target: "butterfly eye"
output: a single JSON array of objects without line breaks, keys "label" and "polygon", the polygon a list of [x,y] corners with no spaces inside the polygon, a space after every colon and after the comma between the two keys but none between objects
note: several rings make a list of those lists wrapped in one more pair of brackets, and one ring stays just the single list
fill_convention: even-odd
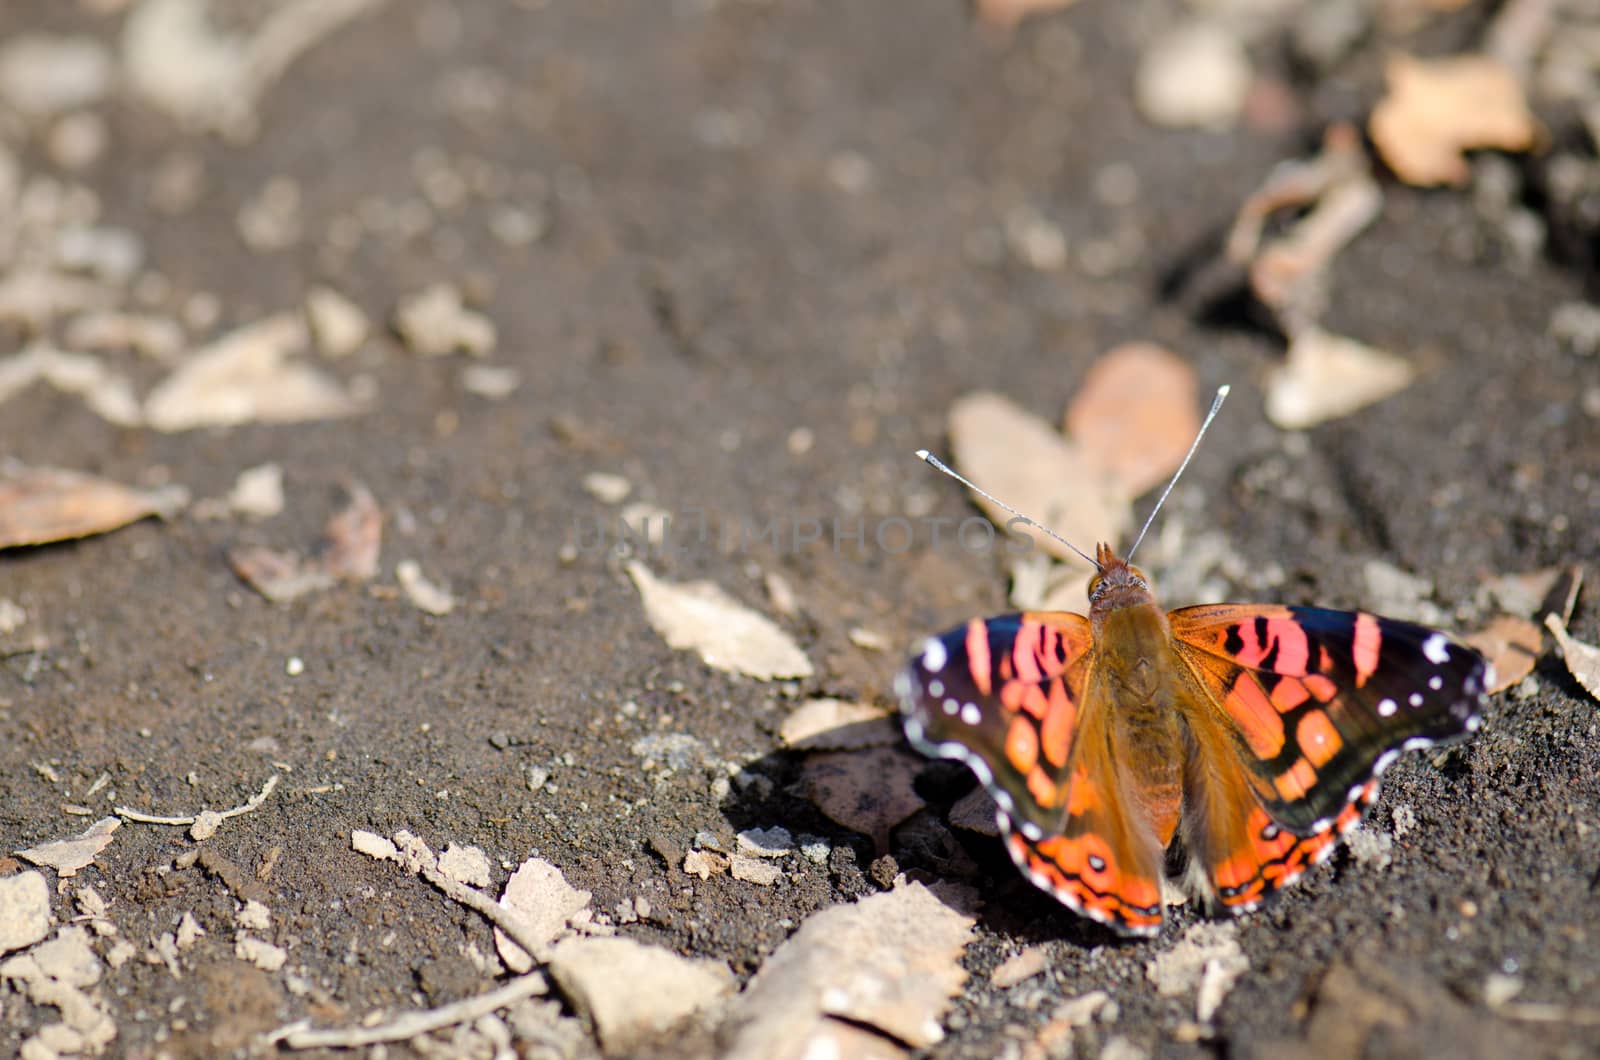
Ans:
[{"label": "butterfly eye", "polygon": [[1102,581],[1102,576],[1096,573],[1091,579],[1088,586],[1088,596],[1091,602],[1095,599],[1099,592]]}]

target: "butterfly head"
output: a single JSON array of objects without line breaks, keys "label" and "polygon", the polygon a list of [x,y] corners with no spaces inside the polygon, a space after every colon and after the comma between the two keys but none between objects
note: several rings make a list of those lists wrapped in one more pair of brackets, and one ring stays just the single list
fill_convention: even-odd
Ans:
[{"label": "butterfly head", "polygon": [[1088,591],[1091,610],[1103,612],[1155,602],[1148,576],[1139,568],[1118,557],[1109,545],[1101,544],[1097,550],[1098,571],[1089,582]]}]

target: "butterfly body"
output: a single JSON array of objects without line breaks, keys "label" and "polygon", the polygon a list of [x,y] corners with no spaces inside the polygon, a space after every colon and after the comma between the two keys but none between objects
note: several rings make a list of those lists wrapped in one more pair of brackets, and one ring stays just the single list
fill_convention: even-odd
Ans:
[{"label": "butterfly body", "polygon": [[1162,921],[1161,889],[1167,849],[1179,842],[1189,856],[1190,885],[1233,913],[1246,912],[1328,855],[1377,794],[1377,777],[1399,751],[1459,738],[1476,728],[1488,674],[1482,657],[1433,630],[1368,614],[1266,605],[1209,604],[1168,612],[1159,607],[1147,576],[1102,544],[1089,590],[1089,615],[1042,611],[977,620],[928,641],[898,682],[909,740],[926,754],[967,762],[994,796],[1007,851],[1032,881],[1071,908],[1127,934],[1153,934]]}]

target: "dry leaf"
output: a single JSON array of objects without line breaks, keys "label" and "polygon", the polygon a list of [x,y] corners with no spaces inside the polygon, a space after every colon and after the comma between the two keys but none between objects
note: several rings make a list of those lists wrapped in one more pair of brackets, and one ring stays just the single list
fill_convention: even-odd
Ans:
[{"label": "dry leaf", "polygon": [[792,712],[782,723],[779,736],[787,747],[804,750],[850,750],[897,744],[901,736],[899,727],[890,710],[876,705],[826,698],[809,700]]},{"label": "dry leaf", "polygon": [[1303,429],[1350,414],[1406,388],[1415,376],[1415,369],[1409,362],[1351,339],[1311,327],[1298,334],[1291,340],[1286,363],[1273,374],[1266,392],[1266,414],[1275,425],[1287,429]]},{"label": "dry leaf", "polygon": [[[802,1056],[851,1055],[824,1051],[842,1023],[871,1028],[915,1049],[927,1049],[944,1038],[940,1020],[968,976],[958,962],[973,933],[972,895],[954,888],[936,890],[901,880],[891,892],[870,896],[854,904],[834,906],[810,917],[762,966],[733,1007],[727,1026],[735,1028],[728,1057],[797,1060]],[[951,895],[961,908],[955,908],[940,895]]]},{"label": "dry leaf", "polygon": [[227,557],[230,567],[238,577],[268,600],[276,603],[290,601],[311,592],[324,590],[334,585],[336,580],[318,563],[307,559],[296,553],[280,551],[260,546],[242,546],[228,550]]},{"label": "dry leaf", "polygon": [[8,461],[0,464],[0,548],[44,544],[107,532],[153,515],[168,518],[188,503],[188,493],[181,487],[171,486],[145,491],[79,472],[44,468],[28,468]]},{"label": "dry leaf", "polygon": [[206,426],[231,426],[250,422],[285,423],[344,417],[360,411],[362,407],[335,381],[309,365],[291,359],[291,355],[303,349],[310,339],[305,321],[299,314],[282,313],[237,329],[194,353],[147,396],[144,409],[147,422],[160,431],[175,432]]},{"label": "dry leaf", "polygon": [[1541,649],[1542,633],[1536,624],[1525,618],[1508,615],[1500,615],[1491,620],[1483,630],[1460,638],[1464,643],[1482,653],[1492,666],[1487,692],[1491,694],[1499,692],[1516,684],[1533,671]]},{"label": "dry leaf", "polygon": [[97,357],[35,346],[0,361],[0,404],[36,381],[43,381],[63,392],[82,397],[91,410],[109,422],[122,427],[137,427],[142,421],[142,413],[130,380],[123,375],[110,370]]},{"label": "dry leaf", "polygon": [[112,841],[113,835],[122,822],[116,817],[105,817],[94,823],[85,832],[73,837],[47,842],[31,848],[15,851],[18,856],[36,865],[53,868],[62,877],[69,877],[93,862],[96,856]]},{"label": "dry leaf", "polygon": [[1497,60],[1483,55],[1465,55],[1436,59],[1419,59],[1402,54],[1391,58],[1387,68],[1388,93],[1372,111],[1369,127],[1371,138],[1392,170],[1403,180],[1413,185],[1466,184],[1471,173],[1463,152],[1469,149],[1496,149],[1516,152],[1532,149],[1540,137],[1540,128],[1513,73]]},{"label": "dry leaf", "polygon": [[[569,921],[589,906],[591,895],[568,884],[559,868],[540,858],[529,858],[509,878],[499,904],[523,920],[526,934],[531,938],[552,942],[565,931]],[[520,975],[532,969],[533,960],[528,953],[497,928],[495,932],[496,948],[508,968]],[[547,954],[534,955],[543,960]]]},{"label": "dry leaf", "polygon": [[773,622],[726,595],[718,586],[708,581],[676,584],[657,579],[642,562],[631,561],[626,568],[640,593],[649,622],[673,649],[693,649],[712,667],[765,680],[811,676],[814,671],[809,659],[788,634]]},{"label": "dry leaf", "polygon": [[1106,352],[1091,367],[1065,414],[1065,431],[1083,455],[1114,475],[1129,496],[1137,496],[1166,481],[1181,463],[1199,427],[1195,372],[1181,357],[1155,344],[1130,342]]},{"label": "dry leaf", "polygon": [[337,578],[355,581],[367,581],[378,574],[382,531],[382,513],[372,493],[360,483],[353,483],[348,487],[349,499],[346,507],[331,518],[325,528],[321,563],[328,573]]},{"label": "dry leaf", "polygon": [[1545,624],[1555,637],[1561,649],[1565,663],[1572,677],[1596,700],[1600,700],[1600,649],[1570,636],[1562,619],[1554,614],[1546,615]]},{"label": "dry leaf", "polygon": [[[1116,542],[1131,520],[1129,495],[1105,469],[1047,424],[1007,399],[993,393],[979,392],[960,398],[950,410],[949,429],[952,450],[959,469],[981,487],[1088,552],[1101,542]],[[1015,532],[1031,539],[1038,548],[1070,564],[1088,568],[1085,561],[1059,542],[1016,522]],[[1014,517],[982,497],[973,498],[997,526],[1010,527]]]},{"label": "dry leaf", "polygon": [[801,785],[807,797],[828,817],[838,823],[873,838],[878,850],[888,850],[890,831],[925,805],[913,788],[913,782],[925,763],[898,745],[855,752],[828,752],[809,756],[802,768]]},{"label": "dry leaf", "polygon": [[621,937],[568,939],[556,946],[550,958],[549,973],[578,1013],[591,1021],[606,1053],[636,1050],[695,1012],[711,1006],[733,990],[734,976],[721,961],[687,959],[665,949]]}]

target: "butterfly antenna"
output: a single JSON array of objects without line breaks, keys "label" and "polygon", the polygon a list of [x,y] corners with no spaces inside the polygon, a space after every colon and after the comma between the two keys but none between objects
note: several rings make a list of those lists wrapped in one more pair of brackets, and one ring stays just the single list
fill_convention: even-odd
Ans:
[{"label": "butterfly antenna", "polygon": [[1197,450],[1207,430],[1219,411],[1230,390],[1229,384],[1219,387],[1209,410],[1188,452],[1177,470],[1169,481],[1146,520],[1127,557],[1129,563],[1158,513]]},{"label": "butterfly antenna", "polygon": [[1098,562],[1049,528],[1040,524],[981,488],[951,468],[925,449],[917,451],[916,456],[937,470],[953,478],[992,503],[1010,513],[1023,523],[1036,529],[1062,544],[1087,561],[1098,570],[1101,566]]}]

